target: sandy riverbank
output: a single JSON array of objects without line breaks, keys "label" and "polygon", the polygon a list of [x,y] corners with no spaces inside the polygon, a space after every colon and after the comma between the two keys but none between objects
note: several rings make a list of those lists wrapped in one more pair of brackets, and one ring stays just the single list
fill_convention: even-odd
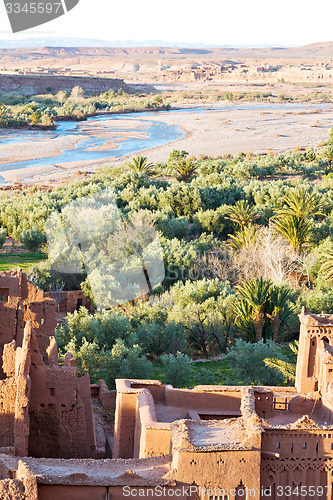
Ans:
[{"label": "sandy riverbank", "polygon": [[212,108],[203,113],[197,112],[190,113],[186,112],[163,113],[161,117],[166,123],[179,126],[187,131],[187,136],[176,143],[145,151],[151,161],[165,161],[173,148],[183,149],[195,156],[202,154],[212,156],[223,155],[228,153],[251,152],[258,153],[270,150],[274,152],[284,152],[298,146],[310,147],[315,146],[323,140],[327,140],[329,131],[333,123],[333,109],[322,110],[311,108],[307,111],[296,109],[245,109],[240,106],[223,111]]},{"label": "sandy riverbank", "polygon": [[[312,147],[327,139],[329,130],[333,123],[333,107],[322,110],[313,106],[305,110],[291,107],[287,109],[246,109],[241,106],[231,106],[226,110],[222,111],[213,108],[222,103],[217,103],[204,112],[198,111],[179,111],[159,112],[156,120],[165,122],[170,125],[176,125],[186,131],[186,138],[155,148],[145,150],[141,153],[148,157],[150,161],[166,161],[172,149],[183,149],[196,156],[200,154],[214,156],[230,153],[234,154],[251,151],[257,153],[269,150],[273,152],[284,152],[297,146]],[[59,182],[68,181],[78,169],[82,172],[96,170],[101,163],[119,163],[119,158],[106,158],[98,161],[58,163],[56,169],[45,162],[45,169],[38,167],[38,171],[29,168],[8,172],[0,172],[8,180],[16,180],[29,177],[28,184],[54,184]],[[144,129],[148,127],[152,117],[141,113],[137,120],[123,118],[112,122],[96,122],[96,130],[91,122],[80,125],[80,136],[92,135],[106,138],[110,141],[109,146],[116,143],[122,137],[145,134]],[[121,132],[114,133],[113,128],[117,129],[121,128]]]},{"label": "sandy riverbank", "polygon": [[45,138],[38,138],[37,140],[33,138],[24,140],[18,143],[0,144],[0,164],[4,165],[11,163],[46,158],[60,155],[63,149],[73,149],[82,141],[87,138],[83,135],[69,135],[65,137],[56,137],[54,133],[50,133],[53,134]]}]

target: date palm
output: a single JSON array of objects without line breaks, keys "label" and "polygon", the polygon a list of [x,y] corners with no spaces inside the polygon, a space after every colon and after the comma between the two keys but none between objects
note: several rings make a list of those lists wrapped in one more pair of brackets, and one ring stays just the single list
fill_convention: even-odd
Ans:
[{"label": "date palm", "polygon": [[311,221],[307,220],[303,220],[296,216],[289,216],[284,218],[280,217],[276,217],[273,221],[273,226],[277,232],[281,234],[289,243],[298,255],[301,255],[304,244],[308,242],[312,232],[312,226]]},{"label": "date palm", "polygon": [[181,159],[176,162],[173,166],[174,172],[175,170],[177,180],[182,181],[188,182],[192,179],[195,174],[197,169],[197,165],[196,161],[192,158],[187,158],[189,159]]},{"label": "date palm", "polygon": [[289,303],[292,297],[291,289],[286,284],[281,286],[272,286],[270,293],[270,314],[267,314],[270,319],[271,324],[272,336],[272,340],[276,341],[277,339],[280,327],[283,324],[288,320],[292,313]]},{"label": "date palm", "polygon": [[275,358],[268,358],[264,359],[264,362],[267,367],[271,368],[277,372],[282,374],[285,378],[286,382],[294,382],[296,377],[296,362],[298,351],[299,345],[299,341],[295,340],[293,343],[289,343],[289,347],[292,352],[294,358],[296,358],[293,362],[292,360],[288,361]]},{"label": "date palm", "polygon": [[140,156],[136,156],[130,159],[126,164],[127,167],[131,170],[137,172],[141,172],[149,174],[153,173],[153,171],[154,165],[148,161],[147,157]]},{"label": "date palm", "polygon": [[298,189],[291,191],[283,197],[284,207],[278,210],[277,216],[280,217],[296,216],[297,218],[305,220],[317,216],[324,216],[321,197],[315,193],[311,193],[307,190],[303,188],[298,188]]},{"label": "date palm", "polygon": [[250,224],[244,227],[243,227],[233,235],[229,235],[230,241],[230,245],[234,248],[238,250],[240,249],[244,249],[252,247],[255,243],[256,239],[256,226]]},{"label": "date palm", "polygon": [[255,208],[250,205],[247,200],[238,200],[234,206],[229,207],[226,218],[239,225],[241,229],[250,224],[260,217]]},{"label": "date palm", "polygon": [[265,314],[265,310],[268,305],[272,283],[270,280],[264,280],[263,277],[256,277],[237,286],[236,289],[238,300],[245,302],[249,308],[249,312],[251,313],[251,317],[254,323],[255,340],[259,341],[263,338],[263,334]]},{"label": "date palm", "polygon": [[326,280],[331,281],[333,281],[333,248],[328,248],[323,254],[321,258],[323,262],[322,266],[321,264],[320,272]]},{"label": "date palm", "polygon": [[292,191],[283,198],[284,203],[284,207],[278,210],[275,216],[272,217],[271,220],[276,231],[280,233],[290,244],[299,256],[302,252],[303,245],[309,240],[312,233],[312,221],[315,216],[324,216],[322,204],[320,197],[314,193],[309,193],[305,188],[299,188],[296,190]]}]

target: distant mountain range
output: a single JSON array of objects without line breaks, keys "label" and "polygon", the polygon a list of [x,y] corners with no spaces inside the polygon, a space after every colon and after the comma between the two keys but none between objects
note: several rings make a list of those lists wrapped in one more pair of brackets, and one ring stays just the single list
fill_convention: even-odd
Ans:
[{"label": "distant mountain range", "polygon": [[[121,41],[117,40],[113,41],[100,40],[84,38],[66,38],[36,37],[29,37],[31,38],[15,39],[0,39],[0,48],[13,48],[36,47],[52,46],[53,47],[162,47],[185,48],[203,48],[207,47],[214,48],[244,48],[250,46],[240,45],[209,45],[198,42],[198,43],[177,42],[177,43],[158,40],[143,40],[139,41],[131,40]],[[274,46],[267,44],[269,45],[258,45],[252,46],[257,48],[270,47]]]}]

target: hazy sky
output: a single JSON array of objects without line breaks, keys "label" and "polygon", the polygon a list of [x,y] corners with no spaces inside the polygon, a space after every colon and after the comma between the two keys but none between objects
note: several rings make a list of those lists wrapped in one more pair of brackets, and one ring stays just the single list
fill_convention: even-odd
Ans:
[{"label": "hazy sky", "polygon": [[176,0],[159,1],[155,0],[80,0],[79,4],[67,14],[38,28],[13,35],[10,31],[9,23],[2,0],[0,0],[0,38],[19,39],[23,37],[79,37],[112,40],[163,40],[171,42],[198,42],[219,45],[298,45],[322,41],[329,41],[333,40],[332,25],[333,3],[329,0],[278,0],[274,2],[267,0],[204,0],[200,1]]}]

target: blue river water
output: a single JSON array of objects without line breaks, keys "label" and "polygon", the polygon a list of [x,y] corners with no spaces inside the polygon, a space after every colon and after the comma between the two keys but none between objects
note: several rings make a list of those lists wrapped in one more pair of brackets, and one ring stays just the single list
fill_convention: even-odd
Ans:
[{"label": "blue river water", "polygon": [[[126,132],[144,132],[147,138],[122,137],[123,128],[117,128],[117,120],[135,119],[136,122],[140,121],[140,113],[105,115],[88,118],[88,122],[114,121],[113,133],[119,132],[119,136],[113,137],[112,139],[89,135],[86,140],[80,141],[74,149],[62,150],[60,155],[39,159],[3,164],[0,156],[0,172],[11,170],[44,165],[50,165],[67,162],[94,160],[98,161],[107,158],[121,158],[128,155],[167,144],[179,140],[185,136],[185,132],[176,125],[170,125],[160,120],[164,113],[206,113],[212,111],[224,111],[232,109],[244,110],[263,109],[293,109],[297,110],[304,109],[326,109],[332,106],[325,104],[250,104],[215,107],[188,108],[163,112],[150,112],[144,113],[144,120],[142,120],[143,130],[134,128],[126,128]],[[45,139],[50,136],[50,132],[36,131],[21,132],[13,131],[13,136],[6,136],[0,139],[0,145],[19,143],[24,140],[32,140]],[[70,135],[82,135],[78,122],[65,121],[58,122],[55,133],[58,137]],[[96,151],[92,148],[103,145],[108,141],[112,142],[119,137],[118,148],[108,150]]]}]

